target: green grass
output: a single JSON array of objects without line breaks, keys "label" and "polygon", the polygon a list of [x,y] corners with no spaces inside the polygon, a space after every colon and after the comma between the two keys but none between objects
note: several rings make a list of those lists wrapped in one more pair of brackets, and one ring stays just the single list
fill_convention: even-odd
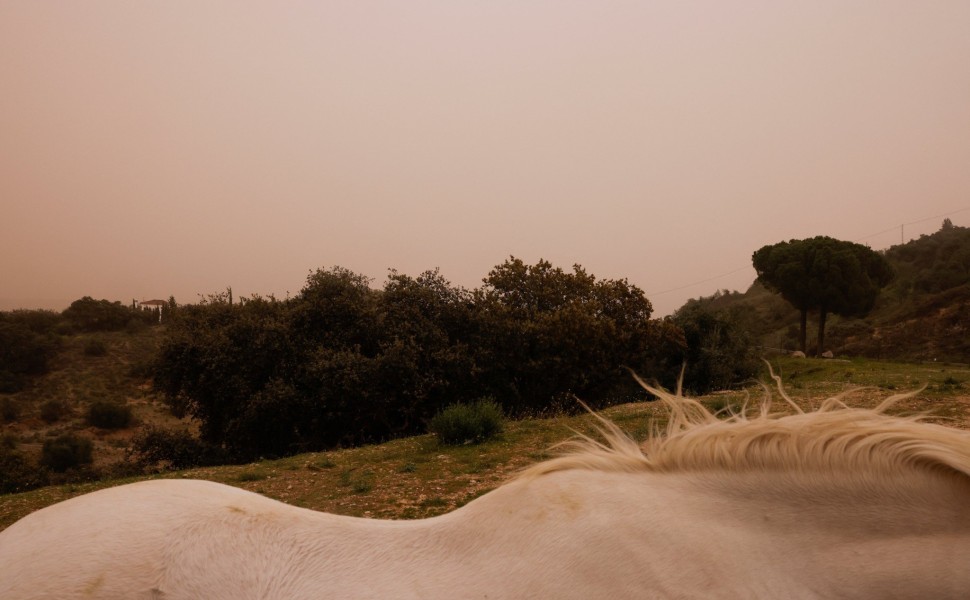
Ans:
[{"label": "green grass", "polygon": [[834,394],[856,387],[873,387],[896,392],[916,390],[926,385],[924,393],[933,398],[946,396],[960,389],[954,382],[970,381],[970,369],[965,365],[934,363],[907,363],[859,358],[837,360],[784,358],[770,360],[775,372],[780,375],[788,388],[816,393]]},{"label": "green grass", "polygon": [[254,470],[241,472],[237,475],[236,480],[240,482],[248,482],[261,481],[267,478],[268,476],[266,473]]}]

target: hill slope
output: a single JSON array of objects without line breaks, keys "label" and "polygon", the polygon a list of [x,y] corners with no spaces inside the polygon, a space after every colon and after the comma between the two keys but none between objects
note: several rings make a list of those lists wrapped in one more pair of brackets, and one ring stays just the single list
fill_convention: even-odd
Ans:
[{"label": "hill slope", "polygon": [[[827,348],[836,354],[912,360],[970,362],[970,268],[970,228],[956,227],[947,221],[938,232],[888,249],[884,254],[896,272],[895,278],[881,293],[874,309],[864,318],[830,317],[826,333]],[[712,296],[689,301],[686,305],[700,305],[711,310],[730,312],[765,349],[796,350],[799,313],[777,295],[755,282],[745,293],[721,291]],[[809,316],[809,340],[815,340],[814,314]]]}]

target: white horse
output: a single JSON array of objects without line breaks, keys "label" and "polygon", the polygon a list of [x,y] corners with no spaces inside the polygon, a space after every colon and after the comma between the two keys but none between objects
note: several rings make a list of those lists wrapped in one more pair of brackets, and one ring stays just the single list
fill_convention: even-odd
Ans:
[{"label": "white horse", "polygon": [[234,488],[205,481],[167,480],[146,481],[91,493],[35,512],[0,534],[0,599],[72,599],[236,600],[245,599],[511,599],[788,598],[963,599],[970,597],[970,434],[940,426],[882,414],[888,403],[875,410],[849,409],[834,399],[815,412],[783,416],[770,415],[766,404],[758,416],[717,419],[698,402],[651,388],[671,410],[668,426],[641,446],[604,421],[606,444],[583,438],[566,455],[535,466],[502,487],[449,514],[420,521],[381,521],[329,515],[291,506]]}]

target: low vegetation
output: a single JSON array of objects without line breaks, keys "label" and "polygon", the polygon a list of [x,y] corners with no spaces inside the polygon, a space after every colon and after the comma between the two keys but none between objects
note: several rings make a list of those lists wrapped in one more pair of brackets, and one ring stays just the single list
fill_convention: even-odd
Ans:
[{"label": "low vegetation", "polygon": [[106,429],[120,429],[125,428],[131,425],[133,420],[133,416],[131,408],[126,404],[116,402],[99,400],[92,403],[88,410],[87,420],[89,424],[95,427]]},{"label": "low vegetation", "polygon": [[93,462],[93,445],[90,438],[72,433],[67,433],[44,441],[40,465],[61,474],[69,469],[77,469]]},{"label": "low vegetation", "polygon": [[[549,448],[573,435],[573,431],[593,433],[594,420],[586,414],[507,421],[501,433],[479,444],[445,445],[433,435],[421,435],[363,447],[301,454],[282,459],[235,466],[201,467],[149,475],[207,479],[245,488],[299,506],[346,515],[381,518],[422,518],[453,510],[501,484],[520,469],[554,455]],[[782,374],[795,401],[806,409],[817,407],[822,398],[861,386],[870,386],[845,398],[853,406],[874,406],[891,393],[927,386],[922,392],[898,405],[897,412],[931,412],[931,418],[951,426],[970,428],[970,371],[965,366],[912,364],[856,359],[849,361],[781,358],[772,361],[776,371]],[[107,481],[72,483],[0,496],[0,529],[32,511],[75,495],[136,480],[130,477]],[[641,402],[608,408],[603,413],[637,439],[645,439],[654,423],[662,425],[666,413],[654,402]],[[738,408],[761,397],[762,389],[756,384],[744,390],[712,393],[699,399],[711,409]],[[0,443],[0,463],[4,462],[4,446]],[[784,404],[774,403],[775,410],[785,410]]]},{"label": "low vegetation", "polygon": [[[55,339],[56,352],[51,355],[44,373],[28,375],[18,392],[0,393],[0,434],[4,442],[0,450],[0,493],[18,492],[54,483],[73,482],[112,477],[127,473],[143,472],[141,465],[127,458],[132,437],[146,427],[190,427],[172,415],[161,396],[151,389],[150,380],[143,371],[135,372],[131,366],[154,358],[161,340],[161,329],[148,325],[134,330],[125,326],[117,331],[86,332],[75,329],[63,317],[48,311],[15,311],[17,321]],[[94,338],[106,349],[102,356],[92,356],[87,349]],[[12,313],[0,313],[1,322]]]},{"label": "low vegetation", "polygon": [[481,443],[494,437],[502,431],[504,415],[500,406],[492,398],[482,398],[470,404],[454,404],[444,409],[432,418],[428,428],[443,444],[456,445],[471,443]]}]

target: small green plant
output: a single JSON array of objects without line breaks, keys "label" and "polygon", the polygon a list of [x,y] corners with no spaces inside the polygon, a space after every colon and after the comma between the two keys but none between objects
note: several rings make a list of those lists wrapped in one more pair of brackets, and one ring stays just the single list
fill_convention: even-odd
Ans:
[{"label": "small green plant", "polygon": [[237,476],[237,480],[241,482],[250,482],[263,480],[267,478],[267,475],[264,473],[256,471],[243,471]]},{"label": "small green plant", "polygon": [[500,406],[492,398],[483,398],[471,404],[454,404],[444,409],[433,418],[429,424],[429,431],[437,436],[440,442],[450,445],[460,445],[468,443],[479,443],[490,439],[502,431],[504,420],[504,415]]},{"label": "small green plant", "polygon": [[336,467],[336,464],[330,457],[326,456],[319,460],[314,463],[307,463],[306,468],[312,471],[318,471],[326,469],[331,469]]},{"label": "small green plant", "polygon": [[423,507],[442,507],[447,505],[448,501],[444,498],[440,496],[434,496],[421,501],[420,504]]},{"label": "small green plant", "polygon": [[70,408],[64,400],[58,399],[49,399],[42,403],[40,407],[40,415],[43,420],[48,423],[53,423],[60,420],[70,413]]},{"label": "small green plant", "polygon": [[339,477],[339,484],[342,486],[350,486],[352,482],[352,475],[355,468],[346,468],[341,470]]},{"label": "small green plant", "polygon": [[408,462],[401,466],[398,470],[399,473],[411,473],[416,472],[417,468],[416,464],[412,462]]},{"label": "small green plant", "polygon": [[362,494],[370,492],[373,488],[373,483],[372,478],[368,477],[363,477],[365,478],[358,479],[353,482],[352,487],[353,492],[357,494]]},{"label": "small green plant", "polygon": [[122,429],[128,427],[132,421],[132,412],[129,406],[117,402],[105,401],[96,401],[90,405],[87,419],[89,424],[103,429]]},{"label": "small green plant", "polygon": [[957,389],[962,388],[962,382],[959,380],[951,376],[947,376],[942,382],[939,386],[941,390],[953,389],[955,388]]},{"label": "small green plant", "polygon": [[69,433],[45,441],[42,449],[41,464],[56,472],[64,472],[70,469],[93,463],[93,443],[89,438]]}]

